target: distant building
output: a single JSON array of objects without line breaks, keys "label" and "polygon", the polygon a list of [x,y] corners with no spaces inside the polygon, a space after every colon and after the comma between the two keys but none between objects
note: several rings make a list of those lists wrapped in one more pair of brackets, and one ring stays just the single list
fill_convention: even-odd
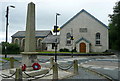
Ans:
[{"label": "distant building", "polygon": [[59,51],[59,45],[60,39],[59,41],[60,36],[58,34],[57,36],[53,35],[50,35],[48,36],[42,40],[42,43],[46,45],[47,51],[55,51],[55,43],[57,43],[57,51]]},{"label": "distant building", "polygon": [[[36,36],[36,50],[39,51],[47,50],[46,47],[46,45],[41,43],[42,40],[46,37],[53,34],[52,33],[50,30],[39,30],[41,31],[37,31],[35,32]],[[10,36],[12,37],[12,43],[15,43],[19,45],[21,50],[24,50],[25,42],[25,31],[20,31],[16,32],[14,35]]]}]

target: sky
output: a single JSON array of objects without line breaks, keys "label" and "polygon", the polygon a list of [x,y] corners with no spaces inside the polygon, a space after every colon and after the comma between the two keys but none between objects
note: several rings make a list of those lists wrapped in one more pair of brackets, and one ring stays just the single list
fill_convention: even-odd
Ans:
[{"label": "sky", "polygon": [[28,3],[33,2],[35,3],[36,9],[36,30],[52,30],[55,24],[55,17],[56,13],[60,13],[61,14],[58,18],[58,26],[60,27],[65,23],[71,18],[83,9],[84,9],[95,17],[106,25],[108,26],[110,18],[108,16],[109,14],[113,14],[113,7],[114,7],[116,2],[118,2],[118,0],[2,0],[4,1],[0,1],[0,42],[5,41],[5,35],[6,37],[5,31],[6,23],[6,19],[5,14],[6,16],[6,10],[7,6],[12,5],[16,6],[14,7],[16,8],[9,8],[9,20],[8,37],[8,41],[11,42],[11,36],[17,32],[18,31],[25,31],[26,27],[26,21],[27,11],[27,7]]}]

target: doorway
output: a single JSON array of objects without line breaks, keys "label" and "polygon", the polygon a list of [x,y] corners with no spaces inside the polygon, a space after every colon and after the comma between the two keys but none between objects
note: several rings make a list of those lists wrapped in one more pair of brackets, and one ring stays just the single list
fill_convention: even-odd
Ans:
[{"label": "doorway", "polygon": [[80,52],[85,53],[86,53],[86,44],[82,42],[81,44],[80,42],[80,49],[79,47],[80,51]]}]

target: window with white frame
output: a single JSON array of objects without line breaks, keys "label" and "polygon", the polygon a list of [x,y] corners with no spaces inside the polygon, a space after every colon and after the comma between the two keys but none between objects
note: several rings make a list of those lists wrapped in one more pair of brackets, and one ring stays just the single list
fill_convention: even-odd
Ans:
[{"label": "window with white frame", "polygon": [[26,46],[25,45],[25,39],[23,37],[22,42],[22,47]]},{"label": "window with white frame", "polygon": [[38,45],[37,43],[38,47],[42,45],[41,44],[42,39],[38,39]]},{"label": "window with white frame", "polygon": [[72,34],[68,33],[66,35],[66,45],[71,45],[71,40],[70,39],[71,35]]},{"label": "window with white frame", "polygon": [[100,40],[101,36],[100,33],[96,33],[96,45],[100,45],[101,44]]}]

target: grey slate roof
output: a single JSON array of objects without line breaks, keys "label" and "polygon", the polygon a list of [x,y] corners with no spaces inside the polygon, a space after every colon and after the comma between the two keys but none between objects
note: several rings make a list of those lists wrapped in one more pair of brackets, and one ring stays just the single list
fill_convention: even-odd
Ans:
[{"label": "grey slate roof", "polygon": [[[45,37],[49,35],[50,34],[51,34],[53,33],[49,30],[42,30],[34,32],[36,33],[36,37]],[[19,31],[17,32],[13,35],[10,37],[19,37],[17,38],[21,37],[25,37],[25,31]]]},{"label": "grey slate roof", "polygon": [[85,10],[83,9],[79,12],[69,20],[59,28],[61,29],[70,22],[80,14],[83,12],[84,12],[90,16],[101,24],[108,29],[111,29],[103,23],[92,15]]},{"label": "grey slate roof", "polygon": [[83,40],[87,42],[88,43],[90,43],[88,40],[82,37],[83,38],[78,39],[75,43],[78,43]]},{"label": "grey slate roof", "polygon": [[[51,43],[59,43],[60,40],[59,39],[60,36],[58,34],[57,36],[53,35],[49,35],[41,41],[43,42],[41,43],[53,44]],[[57,42],[56,41],[57,38]]]}]

